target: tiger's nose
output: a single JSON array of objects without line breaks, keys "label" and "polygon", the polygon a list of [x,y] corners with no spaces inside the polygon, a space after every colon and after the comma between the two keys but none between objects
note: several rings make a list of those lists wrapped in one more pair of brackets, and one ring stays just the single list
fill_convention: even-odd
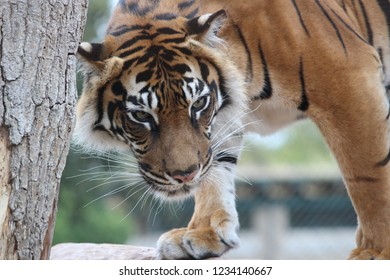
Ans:
[{"label": "tiger's nose", "polygon": [[172,177],[180,183],[186,184],[187,183],[193,180],[197,174],[198,174],[199,170],[198,166],[194,165],[184,171],[180,170],[177,170],[172,173]]}]

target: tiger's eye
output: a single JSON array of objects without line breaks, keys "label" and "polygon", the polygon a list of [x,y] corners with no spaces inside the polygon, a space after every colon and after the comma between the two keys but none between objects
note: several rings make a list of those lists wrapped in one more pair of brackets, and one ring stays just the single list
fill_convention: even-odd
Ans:
[{"label": "tiger's eye", "polygon": [[197,101],[193,103],[192,107],[194,108],[192,109],[198,110],[196,111],[203,109],[204,105],[205,107],[206,101],[206,97],[203,97],[197,100]]},{"label": "tiger's eye", "polygon": [[137,111],[132,113],[135,119],[137,119],[139,121],[143,122],[148,121],[151,115],[149,113],[142,111]]}]

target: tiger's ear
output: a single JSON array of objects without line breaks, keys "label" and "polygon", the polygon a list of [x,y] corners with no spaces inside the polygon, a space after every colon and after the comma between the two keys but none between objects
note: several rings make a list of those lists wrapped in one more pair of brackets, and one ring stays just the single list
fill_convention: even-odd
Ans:
[{"label": "tiger's ear", "polygon": [[195,37],[195,39],[204,43],[212,46],[216,43],[221,43],[221,39],[217,35],[218,31],[220,30],[224,23],[227,17],[225,10],[216,11],[218,12],[203,15],[187,21],[187,30],[189,35]]},{"label": "tiger's ear", "polygon": [[104,45],[97,43],[90,43],[84,42],[79,45],[78,50],[78,54],[81,61],[82,66],[82,70],[86,73],[91,73],[98,76],[101,81],[104,82],[119,74],[121,70],[122,72],[124,60],[123,59],[115,56],[107,58],[105,58],[104,49]]},{"label": "tiger's ear", "polygon": [[129,146],[123,142],[112,137],[105,129],[100,128],[110,123],[106,114],[99,115],[98,109],[100,90],[105,90],[105,85],[119,75],[123,69],[124,61],[121,57],[107,55],[108,51],[103,44],[81,43],[78,49],[78,53],[77,57],[84,75],[84,79],[83,92],[77,103],[76,124],[73,135],[75,142],[80,145],[88,149],[99,151],[104,151],[116,149],[129,149]]},{"label": "tiger's ear", "polygon": [[99,43],[94,43],[82,42],[79,46],[77,52],[82,63],[84,69],[87,68],[95,70],[100,70],[104,68],[103,57],[103,44]]}]

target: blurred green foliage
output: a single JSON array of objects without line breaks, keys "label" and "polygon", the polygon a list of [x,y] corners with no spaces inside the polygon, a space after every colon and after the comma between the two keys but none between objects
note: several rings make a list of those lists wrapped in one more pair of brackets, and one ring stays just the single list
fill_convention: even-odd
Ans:
[{"label": "blurred green foliage", "polygon": [[284,165],[305,166],[314,165],[318,166],[335,167],[336,163],[327,146],[318,128],[312,122],[308,121],[301,121],[272,135],[263,137],[251,135],[246,138],[244,151],[242,154],[240,162],[244,164],[251,164],[270,167]]},{"label": "blurred green foliage", "polygon": [[67,159],[67,164],[64,171],[61,185],[56,224],[53,242],[54,244],[66,242],[119,243],[124,243],[134,231],[134,223],[131,217],[127,217],[127,210],[123,207],[117,207],[123,199],[115,196],[104,196],[110,191],[105,188],[98,187],[103,183],[100,181],[93,180],[93,174],[98,174],[105,173],[104,177],[108,177],[107,168],[107,162],[100,159],[93,159],[89,156],[84,155],[72,149]]},{"label": "blurred green foliage", "polygon": [[108,20],[110,15],[111,9],[111,2],[106,0],[89,0],[89,3],[87,15],[87,21],[84,33],[83,40],[88,42],[93,41],[101,41],[104,35]]}]

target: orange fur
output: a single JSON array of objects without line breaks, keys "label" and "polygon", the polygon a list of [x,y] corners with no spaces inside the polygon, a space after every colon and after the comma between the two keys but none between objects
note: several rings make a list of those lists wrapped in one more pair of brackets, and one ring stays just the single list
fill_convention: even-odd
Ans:
[{"label": "orange fur", "polygon": [[203,258],[209,256],[217,256],[238,245],[237,231],[238,225],[234,193],[234,172],[243,130],[254,130],[264,134],[272,132],[298,119],[309,117],[317,124],[339,164],[349,193],[358,216],[357,247],[349,257],[353,259],[390,258],[390,172],[389,103],[385,93],[390,84],[390,46],[388,21],[389,3],[385,0],[312,0],[249,0],[240,2],[228,0],[181,0],[143,1],[121,0],[113,14],[103,44],[82,44],[79,50],[86,74],[84,90],[78,106],[77,137],[81,142],[94,148],[131,148],[139,161],[140,171],[157,195],[174,199],[194,194],[196,203],[194,214],[188,228],[171,231],[163,235],[158,242],[160,258]]}]

